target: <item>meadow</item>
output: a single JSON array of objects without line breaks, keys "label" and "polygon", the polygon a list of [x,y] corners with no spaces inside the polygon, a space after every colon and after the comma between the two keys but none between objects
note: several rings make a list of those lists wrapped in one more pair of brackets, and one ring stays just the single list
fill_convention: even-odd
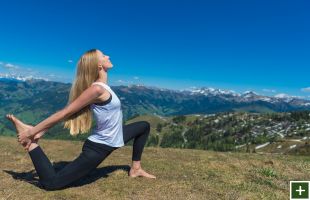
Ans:
[{"label": "meadow", "polygon": [[[55,191],[45,191],[40,185],[32,163],[27,153],[17,142],[16,138],[0,136],[0,157],[1,161],[0,182],[0,199],[170,199],[289,199],[289,180],[310,180],[310,157],[264,153],[217,152],[206,150],[181,149],[152,147],[145,147],[144,153],[142,157],[142,165],[145,170],[157,176],[157,179],[133,178],[128,177],[128,172],[130,168],[132,150],[131,146],[126,146],[116,150],[91,173],[81,180],[64,189]],[[79,155],[83,142],[79,141],[49,140],[43,138],[39,143],[56,168],[60,169]]]}]

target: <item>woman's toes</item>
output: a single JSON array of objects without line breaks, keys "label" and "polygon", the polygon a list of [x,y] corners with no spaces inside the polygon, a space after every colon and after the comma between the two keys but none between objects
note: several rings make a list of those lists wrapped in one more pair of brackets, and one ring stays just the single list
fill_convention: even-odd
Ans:
[{"label": "woman's toes", "polygon": [[11,113],[9,116],[10,120],[13,120],[13,115]]}]

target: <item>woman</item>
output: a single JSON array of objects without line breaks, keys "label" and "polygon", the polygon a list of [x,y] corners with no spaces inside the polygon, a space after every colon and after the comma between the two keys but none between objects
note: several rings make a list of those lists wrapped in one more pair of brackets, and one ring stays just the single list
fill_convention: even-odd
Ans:
[{"label": "woman", "polygon": [[[25,124],[9,113],[7,117],[15,126],[18,133],[18,140],[28,152],[36,170],[42,185],[48,190],[60,189],[81,178],[97,167],[112,151],[121,147],[130,140],[134,138],[132,158],[132,165],[128,176],[135,177],[141,176],[149,178],[157,178],[142,169],[140,161],[143,149],[150,131],[150,124],[145,121],[140,121],[123,126],[121,104],[119,99],[113,91],[107,84],[107,71],[113,66],[108,56],[96,49],[93,49],[88,51],[79,59],[76,76],[71,88],[68,104],[66,107],[52,115],[35,126]],[[45,132],[57,123],[63,120],[65,121],[64,127],[70,129],[70,134],[75,135],[88,132],[91,128],[92,118],[92,113],[96,121],[96,126],[89,137],[84,143],[81,154],[73,161],[60,171],[56,172],[51,163],[38,144],[38,140],[43,136]]]}]

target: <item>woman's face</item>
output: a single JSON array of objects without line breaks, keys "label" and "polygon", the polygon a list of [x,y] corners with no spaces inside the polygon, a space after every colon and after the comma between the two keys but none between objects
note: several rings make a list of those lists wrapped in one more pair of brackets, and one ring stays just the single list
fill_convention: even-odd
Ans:
[{"label": "woman's face", "polygon": [[100,51],[97,51],[98,55],[99,65],[99,67],[101,67],[106,71],[110,68],[114,67],[113,66],[113,65],[110,60],[109,57],[110,59],[110,57],[104,54]]}]

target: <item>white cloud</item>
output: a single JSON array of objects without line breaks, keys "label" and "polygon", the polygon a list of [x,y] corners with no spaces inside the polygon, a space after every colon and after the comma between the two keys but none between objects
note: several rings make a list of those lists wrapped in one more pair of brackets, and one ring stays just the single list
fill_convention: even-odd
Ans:
[{"label": "white cloud", "polygon": [[73,63],[73,60],[69,59],[68,62],[69,63]]},{"label": "white cloud", "polygon": [[133,84],[133,81],[127,81],[119,79],[120,80],[115,81],[115,82],[123,84]]},{"label": "white cloud", "polygon": [[284,93],[280,93],[276,95],[273,97],[279,98],[290,99],[295,98],[300,99],[304,99],[307,97],[305,96],[301,96],[289,95]]},{"label": "white cloud", "polygon": [[302,88],[301,91],[306,92],[310,92],[310,87],[306,87],[308,88]]},{"label": "white cloud", "polygon": [[187,87],[179,90],[195,90],[199,88],[195,86],[191,86],[189,87]]},{"label": "white cloud", "polygon": [[45,74],[44,72],[35,70],[29,67],[23,66],[19,66],[11,63],[1,62],[0,63],[0,67],[1,67],[6,70],[5,75],[5,77],[16,77],[22,79],[27,79],[31,78],[49,80],[49,78],[50,78],[54,80],[58,78],[59,79],[61,79],[61,77],[53,73],[49,74]]},{"label": "white cloud", "polygon": [[262,89],[262,91],[267,92],[275,93],[277,91],[273,89]]},{"label": "white cloud", "polygon": [[134,80],[138,80],[140,78],[136,76],[132,78],[136,79]]},{"label": "white cloud", "polygon": [[291,97],[287,94],[283,93],[278,93],[280,94],[275,95],[275,97],[280,98],[286,98]]},{"label": "white cloud", "polygon": [[[51,73],[46,73],[43,71],[39,69],[38,70],[27,66],[19,66],[11,63],[0,61],[0,72],[1,72],[0,76],[2,77],[11,78],[15,78],[19,79],[24,80],[32,78],[37,79],[42,79],[47,80],[58,81],[62,82],[66,79],[68,79],[68,77],[66,77],[59,75],[60,74],[49,72]],[[71,82],[71,78],[70,81],[66,81],[69,82]]]},{"label": "white cloud", "polygon": [[12,70],[17,69],[18,69],[20,68],[16,65],[14,65],[10,63],[6,63],[4,64],[3,62],[2,66],[8,69],[14,69]]}]

